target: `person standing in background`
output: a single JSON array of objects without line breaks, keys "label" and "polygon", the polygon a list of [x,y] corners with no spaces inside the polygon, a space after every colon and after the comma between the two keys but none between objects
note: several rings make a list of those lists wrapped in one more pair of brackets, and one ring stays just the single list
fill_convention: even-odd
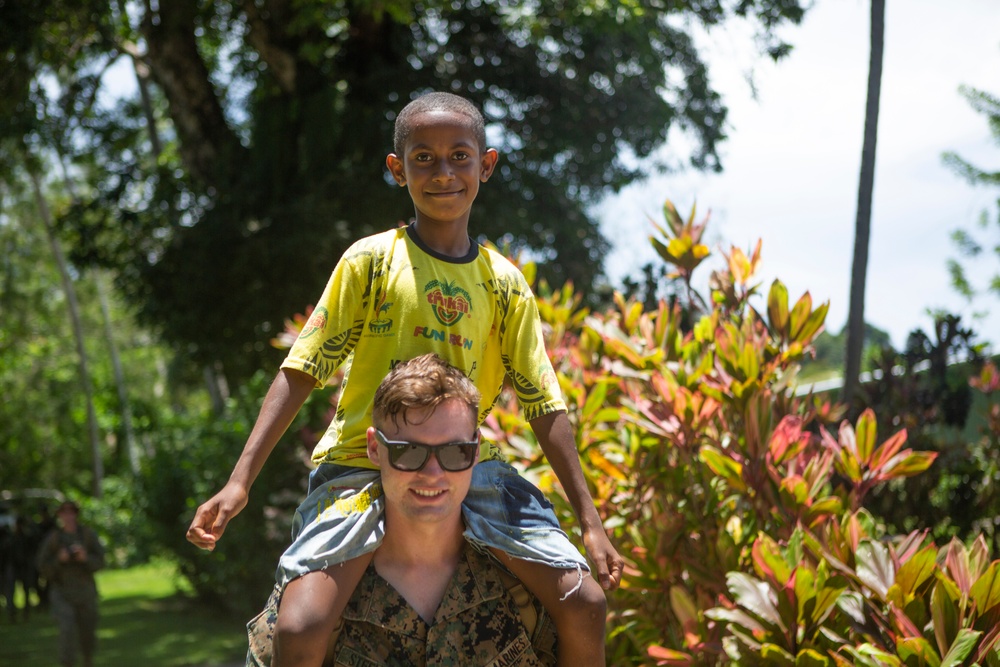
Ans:
[{"label": "person standing in background", "polygon": [[61,504],[56,512],[59,528],[50,532],[44,539],[38,555],[39,569],[48,582],[50,608],[59,628],[59,660],[62,667],[74,667],[78,652],[82,653],[84,667],[92,667],[96,643],[96,630],[98,619],[98,595],[94,573],[104,566],[104,550],[93,530],[79,523],[79,508],[75,503],[68,501]]}]

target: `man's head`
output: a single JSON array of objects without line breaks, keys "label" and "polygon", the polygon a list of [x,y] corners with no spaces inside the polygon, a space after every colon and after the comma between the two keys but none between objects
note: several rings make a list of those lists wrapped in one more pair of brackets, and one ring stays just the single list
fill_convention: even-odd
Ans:
[{"label": "man's head", "polygon": [[477,421],[480,393],[466,376],[434,354],[427,354],[399,364],[387,376],[376,391],[373,410],[373,427],[368,430],[368,455],[370,460],[380,467],[388,512],[401,514],[413,520],[437,520],[447,517],[458,520],[461,505],[471,484],[472,467],[479,455]]}]

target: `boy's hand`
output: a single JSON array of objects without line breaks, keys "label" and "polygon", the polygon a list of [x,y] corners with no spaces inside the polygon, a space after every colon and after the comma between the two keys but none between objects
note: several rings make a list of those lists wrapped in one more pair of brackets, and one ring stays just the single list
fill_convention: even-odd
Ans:
[{"label": "boy's hand", "polygon": [[212,551],[215,547],[216,543],[223,533],[229,521],[234,517],[246,506],[248,499],[247,491],[239,486],[227,484],[222,490],[198,508],[194,518],[186,534],[187,540],[200,548]]},{"label": "boy's hand", "polygon": [[584,531],[583,538],[587,553],[595,568],[598,581],[604,590],[612,590],[617,589],[620,583],[624,565],[624,560],[615,549],[602,527]]}]

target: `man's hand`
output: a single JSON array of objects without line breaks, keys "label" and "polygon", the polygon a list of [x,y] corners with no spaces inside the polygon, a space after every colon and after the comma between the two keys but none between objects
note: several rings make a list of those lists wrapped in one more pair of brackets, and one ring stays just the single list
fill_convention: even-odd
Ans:
[{"label": "man's hand", "polygon": [[624,561],[615,549],[603,528],[596,528],[583,532],[583,538],[585,547],[588,555],[595,568],[598,581],[604,590],[613,590],[618,588],[623,573]]},{"label": "man's hand", "polygon": [[248,501],[248,492],[240,486],[229,483],[218,493],[199,507],[191,524],[186,534],[187,540],[202,549],[213,550],[218,540],[222,535],[229,521],[239,513],[246,505]]}]

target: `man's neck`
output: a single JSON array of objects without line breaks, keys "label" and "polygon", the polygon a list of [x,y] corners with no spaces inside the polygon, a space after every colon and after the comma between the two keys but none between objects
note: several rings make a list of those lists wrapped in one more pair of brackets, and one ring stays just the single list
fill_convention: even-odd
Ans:
[{"label": "man's neck", "polygon": [[413,526],[401,521],[394,524],[387,515],[385,535],[373,558],[375,569],[414,609],[429,624],[433,623],[435,613],[448,588],[460,561],[465,542],[463,534],[464,527],[460,520],[454,525]]}]

